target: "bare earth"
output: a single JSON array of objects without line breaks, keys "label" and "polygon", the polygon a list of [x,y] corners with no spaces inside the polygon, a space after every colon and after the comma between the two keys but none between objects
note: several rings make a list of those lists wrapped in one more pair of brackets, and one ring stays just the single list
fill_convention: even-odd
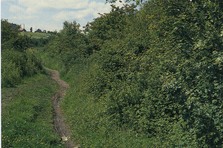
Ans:
[{"label": "bare earth", "polygon": [[53,117],[54,127],[57,133],[60,135],[61,139],[64,143],[67,148],[78,148],[79,146],[73,142],[71,138],[70,139],[71,134],[68,125],[64,122],[64,118],[63,113],[60,107],[60,104],[61,98],[62,100],[65,95],[66,91],[69,87],[69,85],[64,81],[60,79],[59,72],[55,70],[50,70],[52,69],[45,68],[47,72],[51,75],[51,78],[57,82],[59,86],[59,90],[56,92],[52,98],[53,106]]}]

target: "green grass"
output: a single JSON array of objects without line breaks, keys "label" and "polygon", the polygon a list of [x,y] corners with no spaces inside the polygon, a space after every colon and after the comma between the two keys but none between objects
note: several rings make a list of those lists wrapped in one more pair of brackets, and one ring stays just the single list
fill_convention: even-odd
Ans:
[{"label": "green grass", "polygon": [[94,74],[95,69],[97,65],[83,63],[79,63],[74,64],[72,68],[64,74],[61,61],[54,57],[49,58],[49,55],[47,55],[47,52],[40,52],[35,55],[37,55],[41,58],[45,66],[50,68],[59,70],[63,79],[68,82],[70,86],[67,92],[65,97],[62,101],[61,104],[65,117],[65,119],[69,126],[70,126],[72,139],[74,139],[75,143],[79,143],[83,147],[103,148],[110,147],[124,148],[128,148],[145,147],[152,146],[156,147],[159,143],[153,141],[158,139],[150,139],[145,136],[137,134],[135,132],[123,129],[121,129],[116,126],[111,124],[107,118],[107,117],[100,115],[105,111],[106,105],[105,107],[106,101],[96,101],[87,91],[89,83],[89,74]]},{"label": "green grass", "polygon": [[47,33],[31,32],[21,32],[20,35],[25,35],[32,38],[37,39],[42,39],[40,38],[45,39],[51,36],[51,34]]},{"label": "green grass", "polygon": [[53,128],[53,123],[52,107],[51,98],[57,89],[56,83],[47,76],[42,74],[38,74],[30,78],[25,79],[22,84],[14,88],[2,88],[2,148],[17,147],[21,147],[25,148],[32,147],[38,147],[42,148],[53,147],[62,147],[59,136],[55,132]]},{"label": "green grass", "polygon": [[[110,123],[107,117],[99,115],[105,111],[105,101],[101,100],[97,101],[88,94],[86,89],[89,82],[87,80],[88,74],[94,72],[89,70],[87,66],[77,65],[64,77],[66,81],[70,83],[70,88],[62,103],[62,107],[64,111],[66,119],[71,127],[72,133],[72,137],[78,141],[82,147],[106,148],[106,147],[126,148],[146,147],[151,144],[151,141],[146,137],[142,135],[137,135],[133,131],[129,131],[121,129]],[[91,70],[93,70],[95,66],[91,65],[92,66]]]},{"label": "green grass", "polygon": [[50,55],[47,52],[49,51],[43,51],[46,49],[39,47],[41,48],[37,48],[33,49],[33,53],[40,59],[43,65],[51,69],[57,70],[61,72],[62,70],[63,72],[64,64],[62,63],[62,59],[59,57],[54,56]]}]

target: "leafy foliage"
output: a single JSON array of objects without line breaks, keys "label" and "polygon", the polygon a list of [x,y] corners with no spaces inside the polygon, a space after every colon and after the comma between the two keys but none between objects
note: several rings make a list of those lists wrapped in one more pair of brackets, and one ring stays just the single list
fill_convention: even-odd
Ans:
[{"label": "leafy foliage", "polygon": [[9,40],[17,37],[18,36],[18,32],[19,26],[15,24],[10,23],[6,20],[3,20],[2,18],[1,23],[1,41],[3,44]]},{"label": "leafy foliage", "polygon": [[5,20],[2,20],[2,72],[2,87],[13,87],[20,83],[23,78],[31,76],[41,71],[42,70],[42,66],[40,61],[36,58],[32,51],[31,46],[31,40],[29,37],[25,36],[20,36],[18,30],[18,25],[10,23]]},{"label": "leafy foliage", "polygon": [[[89,116],[94,110],[94,115],[89,124],[85,130],[94,130],[100,132],[104,127],[108,132],[110,126],[117,127],[125,131],[133,131],[138,134],[146,136],[152,144],[151,145],[159,147],[222,147],[223,130],[223,102],[222,98],[223,78],[223,65],[222,50],[223,46],[222,33],[223,3],[219,1],[204,0],[200,1],[175,1],[151,0],[143,3],[140,8],[130,4],[120,8],[112,5],[111,13],[103,14],[87,25],[83,35],[78,28],[78,24],[64,22],[64,28],[52,42],[47,47],[50,55],[57,59],[61,58],[60,62],[63,63],[63,70],[64,77],[74,85],[78,76],[81,82],[76,83],[82,88],[75,88],[76,92],[85,99],[88,98],[86,102],[91,102],[91,106],[85,112],[83,119],[83,124],[89,122]],[[73,120],[72,97],[69,97],[69,102],[65,102],[68,107],[67,111],[69,120]],[[92,109],[92,103],[99,110]],[[101,119],[97,123],[95,118]],[[79,113],[77,109],[74,113]]]}]

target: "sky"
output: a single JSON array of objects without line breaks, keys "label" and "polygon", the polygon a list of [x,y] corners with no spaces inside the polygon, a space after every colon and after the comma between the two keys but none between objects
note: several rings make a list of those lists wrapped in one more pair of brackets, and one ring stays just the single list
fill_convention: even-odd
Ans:
[{"label": "sky", "polygon": [[[82,26],[86,25],[88,21],[89,22],[94,21],[92,20],[100,15],[97,13],[109,13],[111,8],[109,3],[106,4],[106,0],[1,0],[1,19],[7,19],[9,22],[24,26],[27,31],[29,31],[31,26],[34,31],[38,29],[50,31],[60,31],[63,27],[63,22],[66,21],[72,22],[75,21]],[[118,2],[116,5],[120,6],[123,4]]]}]

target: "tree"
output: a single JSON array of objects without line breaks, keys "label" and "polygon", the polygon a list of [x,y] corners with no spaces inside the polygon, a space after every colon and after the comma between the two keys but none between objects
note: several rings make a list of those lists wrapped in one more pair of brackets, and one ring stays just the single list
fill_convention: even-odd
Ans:
[{"label": "tree", "polygon": [[19,31],[18,31],[20,27],[18,27],[20,26],[12,23],[10,23],[6,20],[3,20],[2,18],[1,23],[1,36],[2,34],[1,40],[3,44],[8,41],[17,37],[18,37],[18,35]]}]

